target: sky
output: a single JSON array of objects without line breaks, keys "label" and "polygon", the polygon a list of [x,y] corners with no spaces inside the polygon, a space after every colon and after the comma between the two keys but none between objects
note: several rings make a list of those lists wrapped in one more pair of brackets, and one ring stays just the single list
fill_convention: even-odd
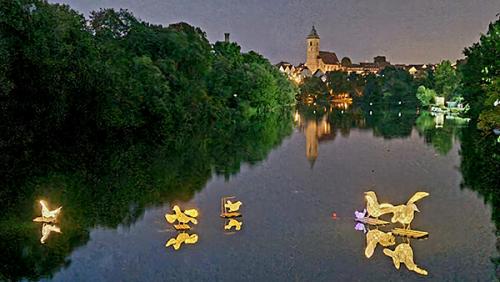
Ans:
[{"label": "sky", "polygon": [[306,51],[305,39],[314,23],[321,39],[320,46],[323,51],[335,51],[339,59],[346,56],[351,58],[353,62],[371,62],[376,55],[385,55],[390,63],[437,63],[444,59],[455,60],[463,57],[462,52],[464,48],[478,41],[481,33],[486,33],[489,22],[494,21],[500,10],[500,0],[98,0],[49,0],[53,2],[65,3],[87,16],[90,11],[102,8],[125,8],[142,20],[152,23],[166,25],[182,21],[201,28],[207,33],[208,39],[212,42],[223,40],[225,32],[230,32],[231,41],[236,41],[244,51],[254,50],[265,56],[273,63],[284,61],[296,64],[305,61]]}]

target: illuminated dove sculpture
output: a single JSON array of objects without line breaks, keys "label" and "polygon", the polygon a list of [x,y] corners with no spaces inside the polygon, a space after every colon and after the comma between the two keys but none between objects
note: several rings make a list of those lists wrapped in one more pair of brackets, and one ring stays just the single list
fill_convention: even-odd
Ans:
[{"label": "illuminated dove sculpture", "polygon": [[242,222],[240,222],[234,219],[230,219],[229,221],[224,227],[225,230],[229,230],[234,227],[236,231],[237,230],[241,230]]},{"label": "illuminated dove sculpture", "polygon": [[373,229],[375,230],[371,230],[366,233],[366,243],[367,245],[365,250],[365,254],[366,258],[370,258],[373,254],[377,244],[379,244],[385,247],[391,246],[395,244],[395,238],[392,234],[391,232],[386,233],[377,229]]},{"label": "illuminated dove sculpture", "polygon": [[53,219],[55,220],[60,213],[62,208],[62,206],[54,210],[49,210],[47,202],[43,200],[40,200],[39,202],[41,206],[42,217],[45,219]]},{"label": "illuminated dove sculpture", "polygon": [[234,203],[233,203],[229,200],[228,199],[224,205],[224,209],[225,207],[228,211],[229,212],[234,212],[238,211],[243,202],[239,201],[238,201]]},{"label": "illuminated dove sculpture", "polygon": [[48,238],[51,233],[52,232],[61,233],[61,231],[59,227],[55,225],[44,223],[42,227],[42,236],[40,240],[41,244],[44,244]]},{"label": "illuminated dove sculpture", "polygon": [[396,247],[394,251],[387,248],[383,250],[384,254],[392,258],[395,268],[399,269],[401,263],[404,263],[409,270],[418,273],[422,275],[428,275],[427,271],[418,267],[413,260],[413,253],[412,249],[410,245],[406,243],[401,243]]},{"label": "illuminated dove sculpture", "polygon": [[188,233],[179,233],[176,238],[170,238],[166,244],[166,247],[173,246],[174,249],[177,250],[181,247],[182,243],[189,244],[195,244],[198,240],[198,235],[196,234],[189,235]]},{"label": "illuminated dove sculpture", "polygon": [[413,220],[415,211],[420,212],[415,203],[417,201],[421,199],[430,195],[429,193],[425,192],[417,192],[409,199],[406,205],[402,204],[394,207],[390,209],[393,214],[391,221],[393,223],[399,222],[404,226],[408,225],[407,228],[408,230],[410,228],[410,224]]},{"label": "illuminated dove sculpture", "polygon": [[367,203],[366,209],[369,215],[375,218],[377,218],[384,214],[391,213],[392,211],[393,205],[392,205],[388,203],[380,203],[379,205],[375,192],[371,191],[367,191],[369,192],[365,192],[365,199]]},{"label": "illuminated dove sculpture", "polygon": [[166,214],[165,217],[167,221],[168,222],[172,224],[176,221],[180,223],[186,224],[190,222],[194,224],[198,223],[196,219],[194,218],[198,216],[198,211],[195,209],[185,210],[183,213],[180,209],[176,204],[173,208],[174,214]]}]

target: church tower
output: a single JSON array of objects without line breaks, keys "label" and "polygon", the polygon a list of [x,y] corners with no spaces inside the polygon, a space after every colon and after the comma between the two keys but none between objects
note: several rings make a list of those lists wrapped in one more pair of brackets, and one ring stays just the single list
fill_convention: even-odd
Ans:
[{"label": "church tower", "polygon": [[307,52],[306,65],[313,74],[319,67],[318,59],[320,47],[319,45],[320,43],[320,38],[314,26],[314,24],[310,33],[307,37],[306,42],[307,40]]}]

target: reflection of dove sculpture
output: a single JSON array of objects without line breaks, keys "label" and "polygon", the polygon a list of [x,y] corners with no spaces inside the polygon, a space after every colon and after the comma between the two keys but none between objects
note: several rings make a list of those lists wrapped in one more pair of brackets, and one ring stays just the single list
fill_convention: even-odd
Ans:
[{"label": "reflection of dove sculpture", "polygon": [[373,229],[375,230],[371,230],[366,233],[366,243],[367,245],[365,251],[365,257],[370,258],[373,254],[377,244],[380,244],[385,247],[394,245],[395,243],[395,238],[392,234],[391,232],[386,233],[381,231],[377,229]]},{"label": "reflection of dove sculpture", "polygon": [[196,234],[189,235],[188,233],[179,233],[176,238],[170,238],[166,244],[166,247],[173,246],[174,249],[177,250],[180,248],[182,243],[189,244],[195,244],[198,240],[198,235]]},{"label": "reflection of dove sculpture", "polygon": [[393,208],[393,205],[387,203],[383,203],[379,204],[375,192],[371,191],[367,191],[369,192],[365,192],[365,198],[367,202],[367,204],[366,208],[369,215],[373,217],[377,218],[384,214],[390,213],[391,212],[391,208]]},{"label": "reflection of dove sculpture", "polygon": [[60,214],[62,207],[62,206],[54,210],[50,210],[49,211],[47,202],[43,200],[40,200],[39,202],[42,208],[42,217],[46,219],[56,219],[59,214]]},{"label": "reflection of dove sculpture", "polygon": [[44,223],[42,227],[42,236],[40,240],[40,241],[43,245],[48,238],[51,232],[61,233],[61,231],[59,227],[51,224]]},{"label": "reflection of dove sculpture", "polygon": [[238,211],[243,202],[239,201],[238,201],[234,203],[233,203],[229,200],[228,199],[224,205],[224,209],[225,207],[228,211],[229,212],[234,212]]},{"label": "reflection of dove sculpture", "polygon": [[413,253],[412,249],[410,245],[406,243],[401,243],[396,247],[394,251],[387,248],[383,250],[384,254],[392,258],[395,268],[399,269],[401,263],[404,263],[409,270],[414,271],[418,273],[423,275],[427,275],[429,273],[425,270],[420,268],[414,263],[413,258]]},{"label": "reflection of dove sculpture", "polygon": [[234,227],[235,227],[235,230],[241,230],[242,222],[240,222],[234,219],[230,219],[229,221],[224,227],[225,230],[229,230]]},{"label": "reflection of dove sculpture", "polygon": [[174,214],[166,214],[165,217],[167,221],[168,222],[172,224],[176,221],[186,224],[190,222],[194,223],[192,224],[197,224],[197,220],[193,217],[198,217],[198,211],[195,209],[185,210],[183,213],[180,209],[176,204],[173,208]]},{"label": "reflection of dove sculpture", "polygon": [[398,222],[403,224],[404,226],[408,225],[408,229],[410,228],[410,224],[414,218],[414,211],[420,212],[415,203],[417,201],[429,195],[429,193],[425,192],[417,192],[409,199],[406,205],[402,204],[394,207],[390,209],[394,214],[391,220],[392,224]]}]

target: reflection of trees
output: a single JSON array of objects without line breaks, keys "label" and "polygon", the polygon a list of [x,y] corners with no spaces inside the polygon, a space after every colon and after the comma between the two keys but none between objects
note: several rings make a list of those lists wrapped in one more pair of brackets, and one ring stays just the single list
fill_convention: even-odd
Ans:
[{"label": "reflection of trees", "polygon": [[459,120],[449,119],[445,120],[443,115],[432,116],[430,112],[422,111],[416,121],[416,127],[420,134],[424,136],[425,142],[432,145],[439,154],[445,155],[451,150],[453,146],[453,142],[456,136],[460,134],[460,129],[462,125]]},{"label": "reflection of trees", "polygon": [[401,108],[393,110],[380,110],[375,107],[369,109],[372,114],[368,111],[367,120],[367,126],[373,128],[374,136],[380,136],[387,139],[396,138],[403,138],[409,136],[411,133],[416,117],[415,110],[406,108]]},{"label": "reflection of trees", "polygon": [[[492,206],[492,218],[496,226],[497,238],[498,243],[500,231],[500,179],[499,175],[500,169],[500,147],[492,136],[485,137],[477,130],[474,123],[463,129],[463,133],[461,136],[461,147],[460,154],[462,158],[460,167],[463,178],[462,186],[477,192],[483,197],[484,201]],[[493,260],[497,268],[497,276],[499,272],[500,257]],[[497,243],[497,250],[500,245]]]},{"label": "reflection of trees", "polygon": [[[146,208],[174,200],[189,200],[197,190],[202,189],[213,173],[229,176],[238,172],[242,162],[255,163],[265,158],[271,149],[278,145],[284,137],[293,132],[290,112],[277,112],[243,121],[232,120],[213,128],[201,129],[196,132],[179,132],[177,141],[159,146],[140,141],[112,141],[91,145],[87,143],[66,147],[62,145],[56,150],[49,147],[33,148],[33,154],[24,163],[24,167],[17,166],[15,171],[1,169],[1,173],[7,185],[0,192],[1,198],[11,200],[6,204],[1,206],[2,218],[0,222],[0,272],[6,279],[17,280],[23,278],[36,280],[50,275],[68,263],[65,258],[77,247],[86,244],[89,238],[89,230],[96,226],[116,227],[121,224],[128,226],[140,218]],[[40,208],[35,202],[39,197],[47,198],[55,205],[60,204],[64,206],[60,224],[63,233],[48,239],[45,245],[40,244],[40,226],[30,222]]]}]

